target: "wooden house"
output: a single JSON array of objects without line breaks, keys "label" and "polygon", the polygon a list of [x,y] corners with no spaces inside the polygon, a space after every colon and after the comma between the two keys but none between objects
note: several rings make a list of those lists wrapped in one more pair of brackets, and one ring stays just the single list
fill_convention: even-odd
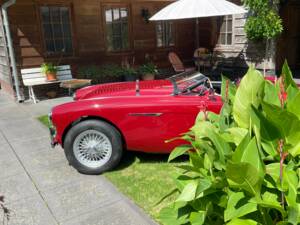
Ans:
[{"label": "wooden house", "polygon": [[[63,64],[71,64],[75,77],[78,66],[86,64],[121,63],[125,59],[134,59],[135,64],[143,64],[147,55],[160,67],[170,67],[167,56],[170,51],[175,51],[183,60],[193,62],[193,53],[196,48],[195,20],[191,19],[166,22],[149,22],[149,17],[174,0],[16,0],[15,4],[8,8],[9,25],[12,35],[13,45],[18,71],[22,68],[38,67],[44,62],[51,62]],[[246,19],[246,15],[235,15],[218,18],[205,18],[199,20],[199,43],[201,47],[205,47],[222,53],[226,57],[229,68],[246,68],[249,63],[254,63],[262,69],[261,59],[264,55],[264,44],[253,44],[248,41],[244,32],[244,26]],[[300,0],[289,0],[283,6],[281,12],[284,21],[285,29],[278,42],[277,60],[280,65],[285,57],[294,69],[298,69],[300,65]],[[2,89],[13,95],[15,91],[13,86],[13,82],[2,17],[0,17],[0,83]],[[6,0],[0,0],[1,6]],[[235,0],[236,4],[240,0]]]}]

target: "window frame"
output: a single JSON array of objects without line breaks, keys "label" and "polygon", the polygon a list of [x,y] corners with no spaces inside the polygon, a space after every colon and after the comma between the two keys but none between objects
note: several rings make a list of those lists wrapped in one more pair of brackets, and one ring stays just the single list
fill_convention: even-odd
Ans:
[{"label": "window frame", "polygon": [[[42,53],[45,58],[56,58],[61,57],[68,58],[72,58],[76,55],[77,51],[76,45],[77,46],[75,35],[75,30],[73,12],[73,7],[72,3],[53,3],[46,1],[45,3],[41,3],[37,4],[36,10],[38,17],[39,28],[41,44],[42,48]],[[70,53],[66,53],[62,54],[61,52],[49,53],[47,52],[46,43],[46,39],[44,33],[43,20],[41,11],[41,7],[67,7],[69,10],[69,19],[71,34],[72,47],[72,51]]]},{"label": "window frame", "polygon": [[[119,54],[128,54],[132,53],[132,22],[131,9],[131,5],[128,3],[111,3],[103,2],[105,3],[100,3],[100,8],[102,16],[102,17],[103,39],[105,44],[105,50],[106,54],[112,55]],[[114,50],[110,50],[108,49],[107,30],[106,15],[105,11],[108,9],[115,9],[113,8],[118,8],[118,9],[122,8],[126,8],[127,10],[127,17],[128,41],[128,48],[126,49]]]},{"label": "window frame", "polygon": [[220,18],[217,18],[216,23],[217,21],[217,37],[218,37],[216,45],[217,49],[218,47],[221,48],[230,48],[234,46],[234,23],[235,19],[234,15],[225,15],[227,16],[222,16],[221,18],[228,17],[228,16],[232,16],[232,20],[231,18],[232,23],[231,40],[231,44],[227,44],[227,43],[225,44],[219,43],[220,33],[225,34],[226,40],[226,42],[228,42],[227,39],[227,35],[230,33],[227,31],[228,27],[227,29],[228,22],[227,21],[229,20],[226,20],[226,30],[225,32],[222,32],[220,31],[221,27],[219,23],[220,19]]},{"label": "window frame", "polygon": [[[168,49],[176,47],[176,34],[175,29],[176,31],[176,25],[175,21],[157,21],[155,24],[155,38],[156,48],[161,49]],[[157,35],[158,35],[157,31],[157,27],[158,23],[164,24],[165,23],[171,23],[172,28],[172,32],[174,44],[172,45],[166,45],[158,46],[158,41],[157,43],[158,38]],[[165,30],[165,28],[163,32],[162,30],[162,35],[164,35]]]}]

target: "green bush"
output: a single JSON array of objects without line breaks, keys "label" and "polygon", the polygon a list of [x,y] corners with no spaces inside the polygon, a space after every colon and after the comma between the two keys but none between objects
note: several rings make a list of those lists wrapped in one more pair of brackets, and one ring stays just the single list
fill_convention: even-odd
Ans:
[{"label": "green bush", "polygon": [[248,39],[256,41],[263,40],[268,40],[276,37],[282,33],[283,29],[282,19],[280,17],[278,12],[279,2],[278,0],[242,0],[242,1],[249,11],[249,15],[247,16],[247,20],[245,26],[245,31]]},{"label": "green bush", "polygon": [[220,115],[204,111],[199,113],[195,124],[188,133],[181,137],[191,144],[178,147],[169,155],[169,161],[183,154],[188,154],[190,160],[189,165],[178,167],[183,171],[176,175],[176,189],[179,193],[177,200],[170,206],[161,210],[160,219],[163,224],[174,225],[185,224],[204,225],[286,225],[291,224],[296,225],[300,223],[299,183],[300,171],[299,167],[300,143],[300,91],[294,82],[288,66],[285,62],[281,78],[274,84],[264,79],[261,73],[251,67],[237,87],[224,77],[222,84],[222,96],[224,104]]},{"label": "green bush", "polygon": [[153,63],[149,62],[149,63],[144,64],[139,67],[138,71],[141,75],[148,74],[158,74],[158,72],[157,68]]},{"label": "green bush", "polygon": [[115,64],[105,64],[103,65],[93,65],[83,66],[78,69],[78,74],[80,78],[92,79],[94,83],[98,83],[107,82],[114,80],[121,80],[122,76],[121,72],[122,68],[119,66]]}]

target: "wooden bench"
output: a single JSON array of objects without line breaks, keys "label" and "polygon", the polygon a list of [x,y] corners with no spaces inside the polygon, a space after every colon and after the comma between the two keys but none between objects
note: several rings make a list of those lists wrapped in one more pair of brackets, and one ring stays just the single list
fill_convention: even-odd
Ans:
[{"label": "wooden bench", "polygon": [[[48,81],[47,82],[46,77],[41,71],[41,67],[37,68],[23,69],[21,71],[22,78],[24,85],[28,87],[29,93],[29,98],[36,104],[38,101],[34,92],[33,87],[33,86],[60,83],[60,86],[69,90],[69,94],[71,94],[72,90],[72,89],[90,85],[91,81],[92,80],[80,79],[82,80],[77,79],[73,79],[70,65],[63,65],[57,67],[57,80],[55,81]],[[72,83],[76,84],[77,85],[72,85]],[[72,81],[71,83],[70,85],[70,81]],[[66,85],[63,84],[66,83]]]}]

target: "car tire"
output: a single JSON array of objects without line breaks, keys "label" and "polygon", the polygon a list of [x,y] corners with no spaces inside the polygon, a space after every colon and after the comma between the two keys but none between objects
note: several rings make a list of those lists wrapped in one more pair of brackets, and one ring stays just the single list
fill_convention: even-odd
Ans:
[{"label": "car tire", "polygon": [[77,124],[70,129],[67,134],[64,141],[64,149],[66,157],[70,165],[74,167],[80,173],[93,175],[100,174],[104,172],[112,169],[117,166],[121,159],[123,151],[123,145],[121,135],[119,131],[114,127],[108,123],[103,121],[95,120],[85,120]]}]

